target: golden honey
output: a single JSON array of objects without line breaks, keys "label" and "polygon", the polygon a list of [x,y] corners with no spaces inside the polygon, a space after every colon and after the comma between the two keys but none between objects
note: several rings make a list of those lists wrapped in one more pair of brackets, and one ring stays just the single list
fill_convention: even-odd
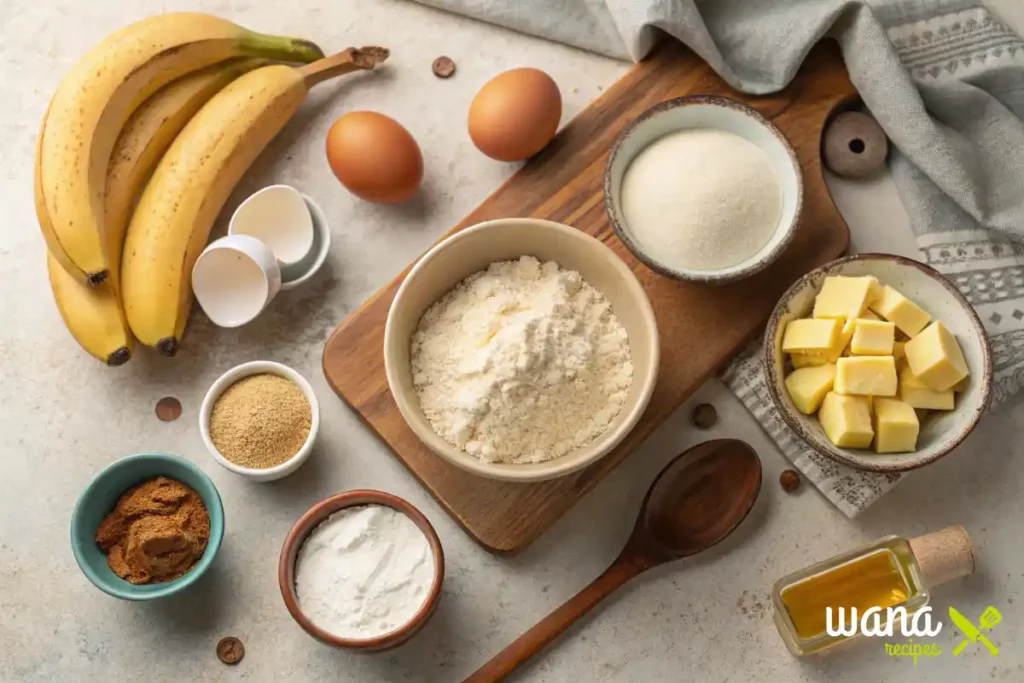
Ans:
[{"label": "golden honey", "polygon": [[834,619],[838,618],[837,608],[842,607],[849,618],[853,607],[858,615],[872,607],[894,607],[905,603],[911,590],[900,568],[894,553],[888,550],[878,550],[792,584],[781,590],[781,601],[798,636],[807,639],[826,633],[826,608],[833,607]]},{"label": "golden honey", "polygon": [[[845,615],[845,633],[849,633],[854,608],[858,621],[867,609],[903,606],[911,616],[927,604],[929,598],[923,574],[909,540],[891,535],[869,545],[840,555],[780,579],[773,588],[774,620],[789,651],[799,656],[817,653],[856,637],[840,633],[839,608],[843,608]],[[831,606],[833,613],[833,632],[839,635],[829,635],[827,611]]]}]

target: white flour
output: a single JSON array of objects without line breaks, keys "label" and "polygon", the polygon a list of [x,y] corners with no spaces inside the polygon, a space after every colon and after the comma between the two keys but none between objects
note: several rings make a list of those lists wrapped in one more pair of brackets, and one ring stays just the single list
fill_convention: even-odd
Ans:
[{"label": "white flour", "polygon": [[450,443],[483,460],[510,463],[540,462],[556,458],[589,442],[601,434],[621,410],[632,379],[633,369],[627,334],[604,297],[574,271],[560,269],[558,264],[525,256],[518,260],[494,263],[485,270],[473,274],[425,312],[413,336],[411,350],[413,381],[423,410],[436,432]]},{"label": "white flour", "polygon": [[775,233],[782,212],[782,191],[770,159],[758,146],[735,134],[712,129],[693,129],[670,134],[656,141],[639,153],[624,173],[621,191],[622,213],[629,231],[644,249],[665,266],[698,270],[714,270],[738,264],[759,251]]},{"label": "white flour", "polygon": [[295,584],[298,601],[304,614],[317,626],[339,637],[363,639],[379,636],[405,625],[418,611],[428,596],[433,583],[434,561],[426,536],[408,516],[387,506],[369,505],[341,510],[329,516],[310,533],[298,553],[295,570]]}]

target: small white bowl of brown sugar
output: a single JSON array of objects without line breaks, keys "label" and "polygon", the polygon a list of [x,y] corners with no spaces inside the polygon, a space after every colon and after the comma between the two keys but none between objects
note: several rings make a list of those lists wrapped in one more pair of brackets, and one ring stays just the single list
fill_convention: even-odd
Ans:
[{"label": "small white bowl of brown sugar", "polygon": [[311,453],[319,427],[319,404],[312,387],[306,379],[289,367],[272,361],[253,361],[234,367],[215,381],[205,396],[200,412],[200,431],[206,447],[217,462],[228,470],[260,482],[268,482],[283,478],[297,470]]}]

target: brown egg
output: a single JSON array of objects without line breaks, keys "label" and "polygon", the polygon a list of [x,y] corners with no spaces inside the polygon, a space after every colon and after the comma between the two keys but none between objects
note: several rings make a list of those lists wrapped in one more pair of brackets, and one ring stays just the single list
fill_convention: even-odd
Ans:
[{"label": "brown egg", "polygon": [[419,188],[423,174],[423,158],[418,145],[411,135],[401,124],[382,114],[369,111],[356,111],[344,115],[331,126],[326,139],[326,152],[330,167],[341,183],[351,192],[364,200],[380,203],[396,203],[410,198]]},{"label": "brown egg", "polygon": [[559,90],[553,79],[542,71],[531,68],[519,68],[501,73],[485,84],[476,95],[470,106],[468,121],[469,134],[476,147],[487,156],[502,161],[514,161],[523,160],[537,153],[547,145],[556,133],[561,115],[562,104]]}]

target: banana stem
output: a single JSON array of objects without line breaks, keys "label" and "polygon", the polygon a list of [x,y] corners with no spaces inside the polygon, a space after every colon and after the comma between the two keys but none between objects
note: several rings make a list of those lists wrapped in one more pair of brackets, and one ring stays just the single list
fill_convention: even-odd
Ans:
[{"label": "banana stem", "polygon": [[389,55],[389,49],[376,46],[369,46],[361,48],[350,48],[338,53],[298,68],[299,73],[304,77],[307,89],[312,87],[325,80],[359,70],[370,70],[387,59]]},{"label": "banana stem", "polygon": [[250,32],[242,38],[242,42],[246,56],[253,56],[278,61],[307,64],[323,58],[325,53],[314,43],[306,39],[277,36]]}]

